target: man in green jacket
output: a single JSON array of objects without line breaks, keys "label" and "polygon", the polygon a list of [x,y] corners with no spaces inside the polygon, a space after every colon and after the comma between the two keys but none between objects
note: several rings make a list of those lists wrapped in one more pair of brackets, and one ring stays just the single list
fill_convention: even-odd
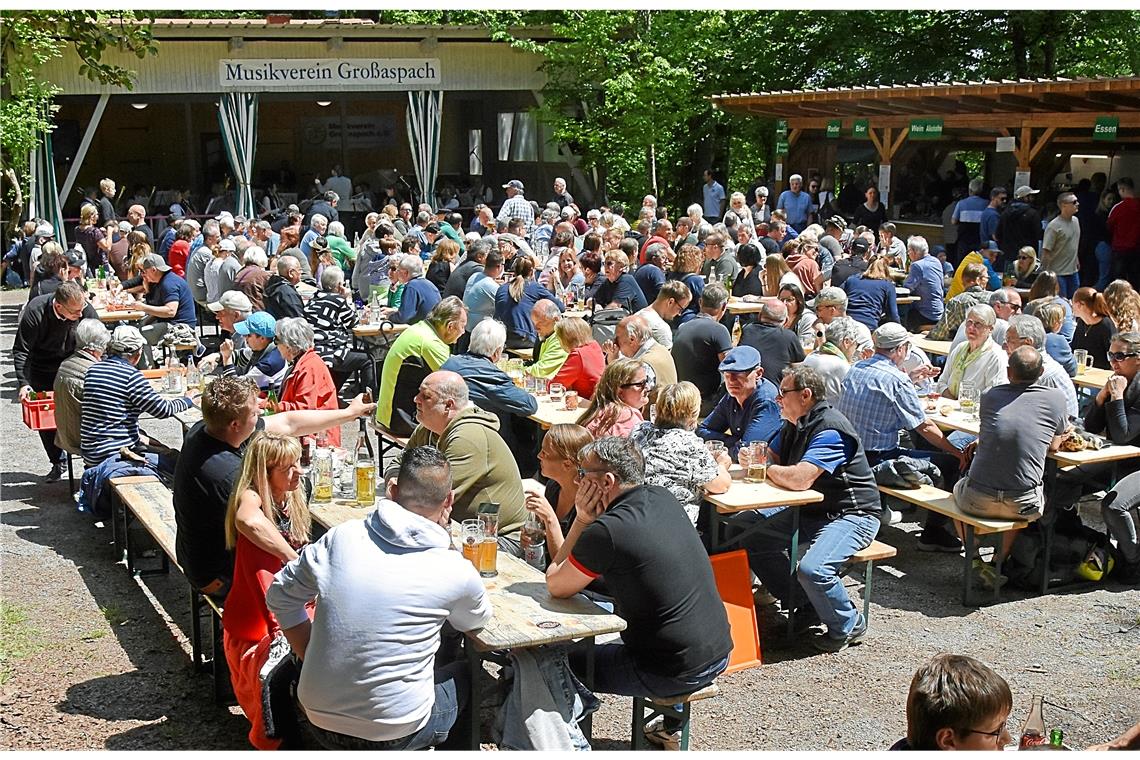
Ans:
[{"label": "man in green jacket", "polygon": [[566,361],[568,354],[555,334],[555,329],[562,315],[556,303],[548,299],[541,299],[532,308],[531,317],[540,341],[534,345],[533,360],[524,370],[533,377],[544,379],[552,378]]},{"label": "man in green jacket", "polygon": [[[500,435],[498,417],[471,404],[466,383],[458,373],[438,370],[427,376],[414,400],[419,424],[411,436],[405,451],[424,445],[432,445],[439,449],[450,462],[454,497],[452,520],[474,519],[479,503],[492,502],[499,504],[499,547],[520,557],[519,532],[526,518],[521,476],[513,455]],[[389,482],[399,471],[400,461],[398,457],[384,474]]]}]

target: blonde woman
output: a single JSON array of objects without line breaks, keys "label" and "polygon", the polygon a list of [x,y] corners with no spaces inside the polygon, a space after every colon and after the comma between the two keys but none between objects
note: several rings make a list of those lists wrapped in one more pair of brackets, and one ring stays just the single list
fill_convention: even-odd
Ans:
[{"label": "blonde woman", "polygon": [[554,424],[545,434],[538,456],[540,472],[547,480],[545,490],[540,492],[532,487],[526,491],[526,508],[537,515],[546,529],[548,551],[551,557],[557,556],[566,535],[572,526],[576,513],[574,504],[580,482],[578,478],[578,454],[582,447],[594,440],[589,431],[578,424]]},{"label": "blonde woman", "polygon": [[93,205],[83,205],[80,210],[80,221],[75,230],[75,240],[83,249],[86,255],[88,272],[93,276],[99,267],[107,263],[107,255],[111,248],[111,239],[107,232],[97,225],[98,215],[98,208]]},{"label": "blonde woman", "polygon": [[1140,295],[1127,280],[1118,280],[1111,281],[1104,291],[1104,296],[1113,322],[1119,332],[1132,332],[1140,329]]},{"label": "blonde woman", "polygon": [[707,493],[716,494],[724,493],[732,483],[728,469],[732,461],[723,449],[716,459],[694,431],[699,421],[701,394],[695,385],[687,380],[659,388],[655,406],[656,420],[642,423],[631,432],[630,438],[641,449],[645,462],[645,479],[648,484],[664,487],[676,496],[695,527],[702,497]]},{"label": "blonde woman", "polygon": [[296,439],[275,433],[262,432],[254,436],[244,453],[242,469],[230,497],[225,522],[226,544],[236,554],[232,586],[225,600],[224,649],[235,696],[252,725],[248,738],[254,747],[267,750],[281,748],[280,740],[266,737],[262,711],[262,690],[259,673],[269,656],[270,645],[279,630],[276,620],[265,606],[265,591],[274,576],[287,562],[297,558],[299,549],[310,540],[311,519],[306,500],[300,488],[302,472],[299,463],[302,448]]},{"label": "blonde woman", "polygon": [[640,360],[621,358],[608,365],[599,379],[590,403],[577,422],[598,438],[612,436],[626,436],[643,421],[641,410],[648,402],[654,381],[650,378],[648,366]]},{"label": "blonde woman", "polygon": [[787,284],[794,284],[803,294],[804,290],[803,284],[798,276],[792,272],[785,259],[781,254],[776,253],[767,255],[764,264],[764,273],[763,277],[764,295],[770,297],[777,296],[781,288]]}]

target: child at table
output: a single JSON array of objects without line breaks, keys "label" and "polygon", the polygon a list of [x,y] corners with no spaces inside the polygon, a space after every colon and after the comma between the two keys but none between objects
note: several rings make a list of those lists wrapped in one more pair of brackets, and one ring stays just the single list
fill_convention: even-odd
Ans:
[{"label": "child at table", "polygon": [[1012,696],[1007,681],[980,661],[968,656],[943,653],[937,655],[918,669],[912,680],[907,700],[907,736],[892,746],[891,750],[953,750],[964,751],[1001,750],[1012,741],[1005,725],[1012,707]]}]

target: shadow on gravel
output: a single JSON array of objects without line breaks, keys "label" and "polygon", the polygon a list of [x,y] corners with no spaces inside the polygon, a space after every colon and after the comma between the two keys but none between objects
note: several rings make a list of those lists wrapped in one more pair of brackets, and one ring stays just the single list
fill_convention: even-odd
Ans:
[{"label": "shadow on gravel", "polygon": [[[20,539],[49,548],[74,566],[134,670],[117,674],[91,673],[92,678],[69,688],[66,700],[57,705],[59,712],[86,715],[108,721],[159,721],[153,725],[134,727],[107,740],[107,749],[245,749],[247,725],[241,716],[231,714],[227,708],[214,706],[210,675],[193,671],[186,650],[139,583],[157,600],[160,607],[188,639],[190,616],[187,582],[175,569],[168,575],[152,575],[135,581],[115,556],[111,529],[96,527],[90,515],[79,513],[67,492],[67,482],[43,485],[40,476],[21,472],[5,473],[4,499],[10,505],[3,518]],[[158,567],[157,560],[139,560],[141,568]]]}]

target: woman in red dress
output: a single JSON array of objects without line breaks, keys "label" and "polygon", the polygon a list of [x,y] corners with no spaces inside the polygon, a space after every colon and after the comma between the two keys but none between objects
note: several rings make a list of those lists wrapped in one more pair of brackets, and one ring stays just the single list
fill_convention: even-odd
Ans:
[{"label": "woman in red dress", "polygon": [[272,641],[279,632],[277,621],[265,605],[265,591],[273,577],[285,564],[298,556],[298,550],[309,541],[311,520],[306,500],[300,486],[302,471],[299,465],[301,446],[294,437],[262,432],[256,435],[245,451],[241,473],[229,500],[225,526],[227,546],[236,553],[232,587],[225,601],[223,619],[224,649],[235,697],[251,724],[249,738],[253,747],[266,750],[279,749],[281,742],[266,735],[262,711],[262,687],[259,673],[268,658]]}]

